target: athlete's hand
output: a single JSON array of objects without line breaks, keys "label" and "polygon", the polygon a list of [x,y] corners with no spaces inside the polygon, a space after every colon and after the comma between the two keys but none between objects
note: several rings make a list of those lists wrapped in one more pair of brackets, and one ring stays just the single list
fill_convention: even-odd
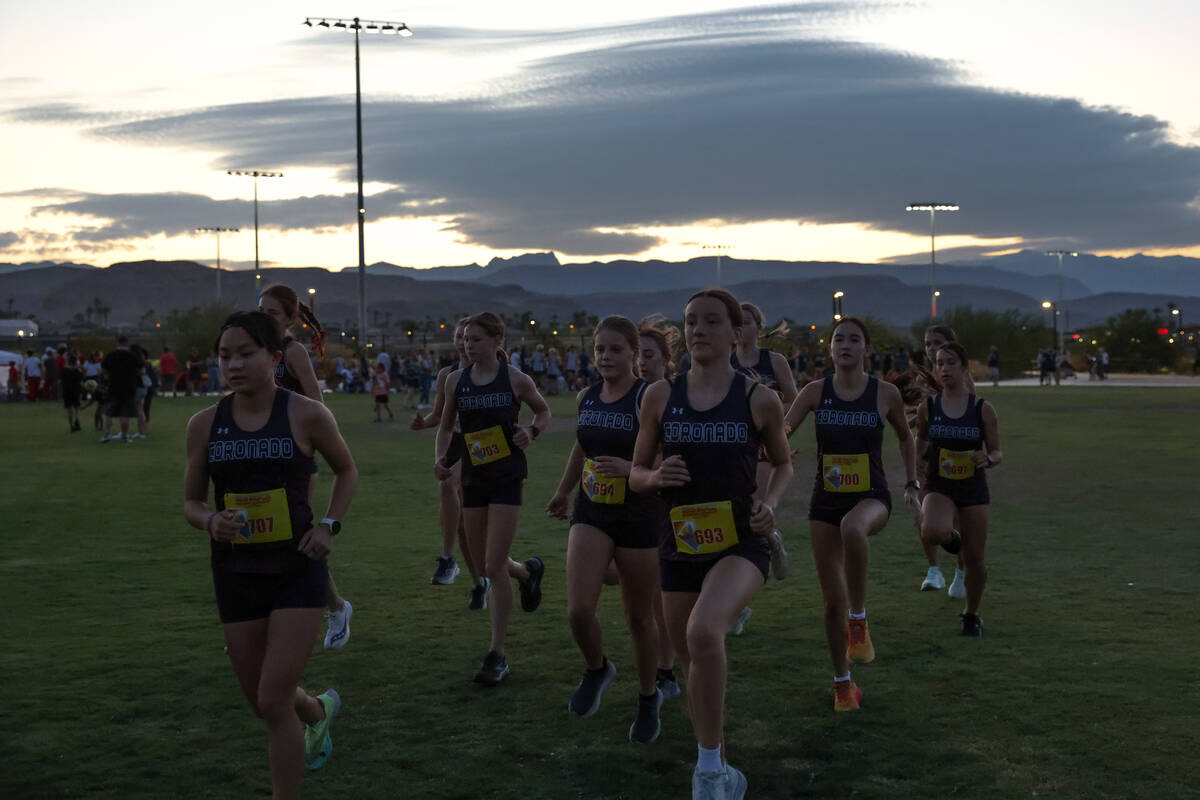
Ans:
[{"label": "athlete's hand", "polygon": [[983,449],[972,452],[972,459],[975,466],[980,469],[985,469],[989,467],[988,458],[988,453]]},{"label": "athlete's hand", "polygon": [[445,458],[440,458],[435,462],[434,469],[434,473],[439,481],[443,481],[447,480],[453,476],[453,470],[445,465]]},{"label": "athlete's hand", "polygon": [[418,411],[414,416],[410,424],[410,429],[415,431],[424,430],[424,418]]},{"label": "athlete's hand", "polygon": [[919,519],[920,517],[919,491],[914,487],[910,486],[905,489],[904,494],[905,503],[918,511],[918,528],[920,525]]},{"label": "athlete's hand", "polygon": [[211,520],[210,526],[210,535],[213,540],[223,542],[233,541],[240,533],[244,524],[237,517],[235,509],[227,509],[215,513]]},{"label": "athlete's hand", "polygon": [[522,450],[526,449],[533,440],[527,426],[516,426],[513,436],[513,444]]},{"label": "athlete's hand", "polygon": [[568,498],[566,494],[559,492],[553,496],[547,505],[545,510],[547,515],[554,518],[562,520],[567,518],[568,510]]},{"label": "athlete's hand", "polygon": [[633,462],[615,457],[607,456],[597,456],[594,460],[599,474],[606,477],[629,477]]},{"label": "athlete's hand", "polygon": [[324,524],[309,528],[300,541],[297,549],[311,559],[318,560],[328,555],[331,549],[331,531]]},{"label": "athlete's hand", "polygon": [[682,457],[677,455],[673,455],[663,460],[657,471],[659,488],[671,488],[685,485],[690,482],[690,474]]},{"label": "athlete's hand", "polygon": [[762,536],[766,536],[775,528],[774,517],[774,510],[770,505],[756,500],[753,504],[751,510],[750,520],[749,520],[752,531]]}]

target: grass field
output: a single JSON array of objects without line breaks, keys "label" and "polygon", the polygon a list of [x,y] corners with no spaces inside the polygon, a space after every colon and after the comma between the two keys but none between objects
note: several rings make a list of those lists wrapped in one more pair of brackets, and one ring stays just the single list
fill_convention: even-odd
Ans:
[{"label": "grass field", "polygon": [[[1199,678],[1200,503],[1196,499],[1196,433],[1200,395],[1189,389],[1003,389],[986,391],[999,409],[1005,465],[990,475],[994,502],[982,640],[958,636],[958,602],[917,590],[925,568],[907,511],[874,539],[868,602],[878,659],[854,671],[866,694],[861,713],[834,716],[820,605],[804,524],[813,448],[810,422],[795,438],[802,454],[781,520],[794,558],[792,576],[763,589],[743,636],[729,641],[728,753],[750,780],[750,797],[1197,797]],[[0,573],[10,613],[0,672],[5,703],[0,797],[244,797],[269,795],[263,728],[245,707],[222,649],[203,533],[185,525],[182,514],[183,432],[200,399],[157,399],[149,441],[100,445],[90,431],[68,436],[61,410],[48,404],[0,406],[6,541]],[[542,514],[572,440],[570,402],[555,399],[556,424],[530,450],[531,474],[514,556],[543,555],[548,565],[544,603],[532,616],[516,610],[509,639],[510,681],[489,691],[469,682],[487,646],[487,614],[466,611],[467,575],[451,588],[429,585],[439,541],[431,433],[371,423],[365,396],[330,398],[361,471],[361,484],[330,565],[355,609],[352,639],[343,651],[314,650],[304,685],[338,688],[346,702],[329,765],[306,780],[306,796],[328,798],[688,798],[695,743],[680,700],[666,704],[660,742],[637,748],[626,741],[636,690],[633,659],[615,590],[606,591],[600,611],[608,651],[620,672],[598,715],[586,720],[569,719],[564,706],[582,667],[566,623],[563,578],[566,526]],[[889,436],[884,460],[895,468],[899,461]]]}]

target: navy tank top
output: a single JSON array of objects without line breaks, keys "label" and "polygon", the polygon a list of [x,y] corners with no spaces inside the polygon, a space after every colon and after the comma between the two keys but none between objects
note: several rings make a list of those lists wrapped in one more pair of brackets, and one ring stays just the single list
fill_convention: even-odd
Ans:
[{"label": "navy tank top", "polygon": [[815,414],[815,427],[817,446],[817,472],[815,476],[813,501],[853,504],[862,498],[888,494],[887,480],[882,463],[883,420],[878,411],[879,380],[869,377],[865,391],[851,402],[840,399],[834,390],[834,378],[824,378],[820,404]]},{"label": "navy tank top", "polygon": [[[670,395],[662,416],[661,450],[664,459],[677,455],[683,458],[691,478],[687,485],[661,489],[662,499],[669,509],[669,521],[660,540],[660,556],[667,559],[692,559],[705,560],[720,557],[719,542],[708,541],[679,542],[679,509],[704,504],[728,504],[739,543],[767,548],[766,540],[750,531],[749,519],[756,485],[756,468],[761,435],[754,425],[745,375],[736,372],[726,395],[718,405],[706,411],[694,410],[687,399],[687,373],[672,378]],[[685,527],[696,527],[699,533],[712,530],[700,521],[684,522]]]},{"label": "navy tank top", "polygon": [[513,391],[508,364],[499,361],[497,376],[487,385],[477,385],[472,379],[473,365],[464,369],[456,386],[455,403],[466,448],[462,480],[464,485],[491,486],[526,478],[527,464],[524,452],[513,443],[513,435],[521,404]]},{"label": "navy tank top", "polygon": [[590,461],[598,456],[610,456],[632,461],[634,449],[640,426],[639,411],[644,392],[648,384],[638,378],[625,395],[611,404],[601,400],[602,382],[591,386],[578,404],[577,438],[585,457],[584,468],[575,507],[585,510],[590,517],[620,521],[643,518],[648,510],[650,497],[636,493],[629,488],[627,478],[608,478],[597,473]]},{"label": "navy tank top", "polygon": [[736,351],[731,354],[731,363],[735,370],[760,383],[766,387],[773,390],[777,389],[777,382],[771,357],[772,351],[765,348],[759,348],[757,362],[749,367],[744,366],[740,361]]},{"label": "navy tank top", "polygon": [[297,341],[294,337],[288,336],[282,340],[283,359],[281,357],[280,363],[276,365],[274,374],[276,386],[290,391],[303,394],[302,386],[297,376],[292,373],[287,365],[287,355],[288,349],[292,343]]},{"label": "navy tank top", "polygon": [[961,491],[974,491],[986,486],[986,470],[976,468],[971,458],[971,452],[986,447],[983,430],[982,411],[983,400],[972,393],[968,397],[967,408],[961,417],[953,418],[946,414],[942,405],[942,394],[927,399],[929,450],[925,453],[927,466],[926,481],[930,488],[943,487]]},{"label": "navy tank top", "polygon": [[244,510],[246,519],[242,534],[231,543],[212,541],[212,561],[242,572],[283,572],[301,565],[307,557],[295,548],[311,525],[313,517],[308,501],[308,489],[314,458],[301,451],[292,435],[289,413],[293,392],[277,388],[269,420],[259,431],[245,431],[236,424],[232,411],[233,393],[219,400],[209,432],[207,467],[214,489],[216,509],[236,508]]}]

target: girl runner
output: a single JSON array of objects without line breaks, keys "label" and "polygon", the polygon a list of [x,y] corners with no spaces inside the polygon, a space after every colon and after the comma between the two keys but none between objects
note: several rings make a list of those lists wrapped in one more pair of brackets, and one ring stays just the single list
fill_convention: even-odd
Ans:
[{"label": "girl runner", "polygon": [[[448,585],[453,583],[460,571],[453,557],[453,548],[456,535],[462,555],[472,579],[472,588],[468,606],[469,610],[481,610],[487,607],[486,599],[490,581],[482,576],[477,560],[470,551],[462,518],[461,456],[466,452],[460,429],[456,424],[448,457],[448,463],[453,475],[445,481],[439,481],[441,497],[442,553],[432,579],[433,584]],[[439,426],[446,402],[445,382],[448,376],[467,362],[463,346],[463,339],[467,318],[462,318],[455,326],[453,338],[457,359],[454,363],[441,369],[436,377],[436,398],[433,409],[427,416],[416,413],[410,426],[412,430],[421,430]]]},{"label": "girl runner", "polygon": [[577,439],[556,492],[545,509],[550,516],[567,519],[568,497],[578,486],[567,546],[568,615],[574,637],[585,659],[586,672],[567,704],[569,713],[587,718],[598,710],[603,693],[616,675],[616,667],[604,654],[601,629],[595,613],[609,562],[615,560],[638,670],[639,692],[636,718],[629,731],[629,741],[647,743],[657,739],[661,730],[659,711],[664,697],[656,685],[657,647],[652,598],[659,593],[657,544],[661,515],[656,498],[635,493],[627,485],[638,428],[641,402],[647,384],[632,371],[639,343],[638,329],[629,319],[612,315],[601,320],[594,333],[595,364],[602,382],[578,393]]},{"label": "girl runner", "polygon": [[[269,758],[275,798],[297,798],[304,767],[319,769],[331,753],[330,724],[340,709],[340,699],[334,689],[314,698],[298,686],[327,597],[326,559],[358,483],[356,466],[330,412],[321,404],[277,387],[272,374],[284,351],[272,318],[258,312],[239,312],[227,318],[217,343],[222,374],[234,392],[192,417],[188,424],[185,516],[190,525],[209,533],[215,593],[229,656],[243,692],[253,711],[266,722]],[[327,514],[315,526],[308,498],[309,479],[314,453],[321,453],[335,473]],[[213,483],[215,510],[208,502],[209,480]]]},{"label": "girl runner", "polygon": [[385,364],[377,361],[373,367],[372,390],[374,401],[375,422],[381,422],[381,410],[386,410],[390,421],[394,421],[395,417],[388,404],[388,398],[390,383]]},{"label": "girl runner", "polygon": [[966,608],[962,614],[962,635],[979,637],[983,631],[978,611],[987,576],[984,560],[988,530],[987,506],[990,500],[985,470],[996,466],[1004,458],[999,446],[998,422],[995,410],[967,387],[968,359],[965,349],[957,343],[947,343],[936,352],[935,375],[942,387],[941,393],[927,400],[918,410],[917,448],[926,454],[926,491],[921,514],[921,535],[927,546],[941,546],[951,553],[960,553],[965,565]]},{"label": "girl runner", "polygon": [[[304,323],[312,332],[313,351],[320,357],[324,354],[325,332],[311,309],[300,301],[294,290],[285,285],[276,283],[264,287],[259,300],[259,310],[267,314],[274,322],[283,347],[283,358],[275,367],[275,381],[278,386],[300,394],[323,404],[322,393],[310,359],[304,346],[288,333],[298,323]],[[331,573],[328,577],[327,628],[323,643],[325,648],[338,649],[348,642],[353,606],[340,595]],[[310,504],[315,496],[317,463],[314,459],[311,467],[312,473],[308,496]]]},{"label": "girl runner", "polygon": [[[463,457],[463,513],[471,551],[483,559],[484,575],[491,581],[491,644],[474,681],[497,686],[510,672],[504,653],[504,642],[512,604],[512,589],[506,577],[515,577],[519,580],[522,609],[532,613],[540,603],[544,562],[536,556],[518,564],[509,557],[520,511],[522,482],[528,473],[524,451],[549,424],[550,410],[531,379],[497,358],[504,340],[504,323],[492,312],[482,312],[467,319],[463,344],[469,363],[446,378],[446,401],[436,441],[435,475],[444,482],[454,475],[448,458],[455,422],[460,421],[467,452]],[[520,427],[518,419],[521,404],[529,405],[535,414],[532,425]]]},{"label": "girl runner", "polygon": [[[698,744],[698,759],[692,782],[693,798],[743,798],[747,786],[744,774],[726,763],[722,751],[727,664],[724,639],[734,617],[763,586],[769,567],[769,547],[766,538],[774,528],[774,508],[781,499],[792,472],[779,398],[733,369],[730,359],[744,317],[736,298],[724,289],[707,289],[692,295],[684,311],[685,338],[692,362],[689,373],[655,384],[646,391],[629,488],[642,493],[661,492],[670,520],[660,539],[661,577],[664,610],[671,638],[685,670],[689,711]],[[764,499],[755,501],[757,459],[760,446],[764,446],[772,466]]]},{"label": "girl runner", "polygon": [[817,467],[809,515],[813,553],[824,602],[825,632],[834,669],[835,711],[856,710],[863,695],[850,677],[850,661],[871,662],[875,655],[868,628],[865,603],[869,551],[868,538],[884,528],[891,510],[891,498],[882,462],[883,420],[887,421],[896,433],[906,473],[905,501],[916,508],[919,484],[916,479],[914,448],[899,391],[893,385],[869,376],[863,368],[870,337],[864,322],[854,317],[845,317],[831,330],[830,355],[835,371],[833,376],[812,381],[800,393],[784,420],[789,432],[795,430],[811,412],[816,415]]}]

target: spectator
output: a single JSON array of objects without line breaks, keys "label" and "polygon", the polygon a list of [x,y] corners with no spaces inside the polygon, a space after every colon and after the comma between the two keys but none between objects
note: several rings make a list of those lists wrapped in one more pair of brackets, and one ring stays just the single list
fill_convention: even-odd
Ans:
[{"label": "spectator", "polygon": [[9,360],[8,365],[7,398],[8,402],[14,402],[20,399],[21,379],[21,371],[17,366],[16,360]]},{"label": "spectator", "polygon": [[995,345],[991,345],[987,359],[987,364],[990,376],[994,386],[998,386],[1000,379],[1000,358],[998,349]]},{"label": "spectator", "polygon": [[42,362],[31,350],[27,350],[25,359],[23,365],[24,379],[29,401],[32,402],[37,400],[41,386],[42,372]]},{"label": "spectator", "polygon": [[385,373],[390,376],[391,370],[391,364],[392,360],[389,354],[381,348],[381,350],[377,356],[375,362],[376,365],[383,365]]},{"label": "spectator", "polygon": [[160,361],[159,371],[161,376],[161,387],[164,394],[170,389],[172,396],[175,396],[175,383],[178,366],[178,358],[170,351],[169,347],[164,346]]},{"label": "spectator", "polygon": [[61,399],[61,379],[62,373],[67,364],[67,347],[61,344],[57,349],[54,361],[55,371],[58,377],[59,383],[59,396]]},{"label": "spectator", "polygon": [[[116,438],[126,443],[130,442],[129,433],[130,421],[138,416],[136,406],[136,390],[140,383],[141,364],[136,354],[130,350],[127,337],[123,335],[117,338],[117,348],[106,355],[101,363],[108,380],[108,405],[105,413],[104,434],[100,441],[104,443]],[[116,437],[111,435],[111,424],[114,417],[118,419],[121,433]]]},{"label": "spectator", "polygon": [[79,416],[83,375],[78,366],[76,355],[71,355],[65,362],[60,374],[60,380],[63,402],[67,415],[69,430],[72,433],[80,431]]},{"label": "spectator", "polygon": [[436,360],[433,351],[421,352],[418,358],[420,373],[420,396],[418,402],[418,409],[433,408],[430,399],[430,392],[436,377]]},{"label": "spectator", "polygon": [[58,373],[55,360],[56,354],[53,348],[47,347],[44,352],[42,359],[43,363],[43,383],[41,393],[42,398],[48,400],[53,400],[57,399],[57,379]]},{"label": "spectator", "polygon": [[210,353],[206,361],[207,373],[207,386],[209,391],[214,391],[219,394],[222,387],[219,366],[219,359],[215,347]]},{"label": "spectator", "polygon": [[186,363],[187,389],[187,395],[203,394],[204,388],[204,374],[205,364],[200,355],[198,350],[192,349]]}]

